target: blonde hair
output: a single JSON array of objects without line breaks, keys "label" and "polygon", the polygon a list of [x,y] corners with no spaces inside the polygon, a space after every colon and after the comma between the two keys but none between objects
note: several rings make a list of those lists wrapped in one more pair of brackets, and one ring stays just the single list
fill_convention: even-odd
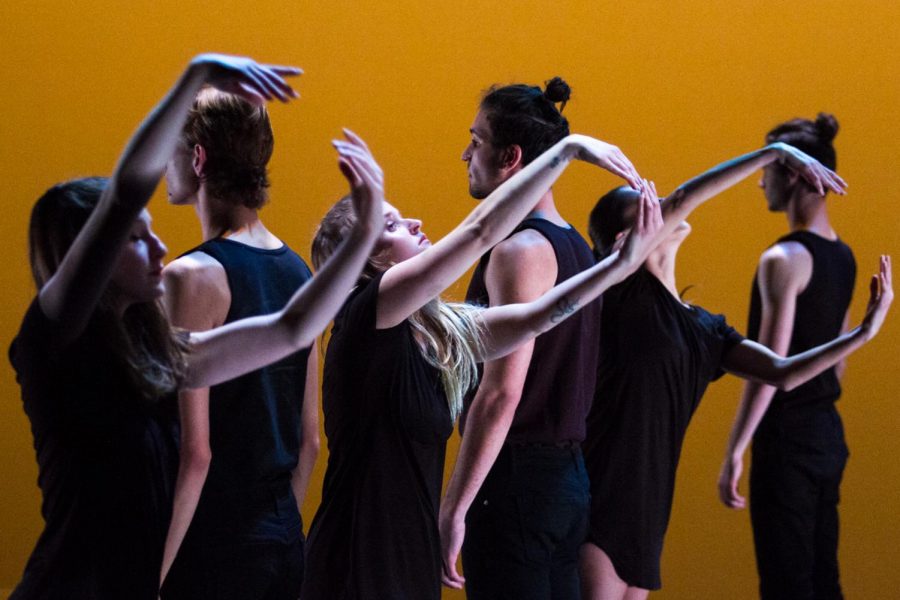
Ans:
[{"label": "blonde hair", "polygon": [[[484,356],[483,326],[480,307],[462,303],[448,303],[438,298],[427,303],[407,319],[419,344],[420,351],[427,362],[439,371],[452,420],[461,414],[464,395],[477,384],[479,375],[477,367],[480,357]],[[356,221],[351,199],[348,195],[338,201],[327,213],[316,230],[312,244],[311,254],[314,267],[319,270],[346,237]],[[360,277],[360,284],[365,284],[391,266],[384,248],[375,248]]]}]

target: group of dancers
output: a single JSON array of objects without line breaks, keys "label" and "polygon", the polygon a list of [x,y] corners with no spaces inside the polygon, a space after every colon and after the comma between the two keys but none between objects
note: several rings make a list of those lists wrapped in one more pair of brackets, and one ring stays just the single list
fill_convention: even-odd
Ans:
[{"label": "group of dancers", "polygon": [[[29,231],[30,260],[38,292],[9,351],[34,436],[45,525],[12,598],[437,599],[443,583],[477,599],[641,598],[660,586],[659,562],[673,497],[676,468],[686,428],[709,382],[727,371],[750,380],[736,418],[719,484],[722,501],[736,509],[746,503],[737,490],[746,446],[754,439],[750,505],[763,598],[840,598],[837,558],[837,490],[847,453],[835,404],[840,392],[838,365],[879,331],[893,298],[889,257],[881,257],[864,320],[852,330],[845,321],[856,276],[853,255],[830,225],[824,195],[847,187],[835,172],[834,117],[789,121],[770,131],[765,147],[716,166],[684,183],[663,199],[616,146],[571,131],[562,112],[571,90],[559,77],[545,84],[492,86],[480,102],[463,155],[475,209],[443,239],[431,244],[421,224],[384,199],[383,173],[365,142],[350,130],[333,143],[350,192],[328,211],[315,233],[311,254],[316,273],[259,219],[268,195],[267,167],[274,141],[264,102],[297,97],[287,79],[301,70],[224,55],[199,55],[131,138],[110,177],[73,180],[53,186],[34,204]],[[675,280],[676,254],[691,230],[685,219],[695,208],[759,170],[770,210],[786,211],[792,232],[763,253],[754,283],[748,339],[717,316],[680,298]],[[557,210],[551,186],[575,159],[605,169],[627,183],[603,195],[590,215],[591,248]],[[164,174],[171,203],[196,206],[204,242],[168,264],[145,207]],[[318,337],[333,320],[321,385],[329,459],[320,504],[305,540],[300,511],[318,451]],[[446,444],[458,419],[463,441],[446,491],[441,497]],[[440,295],[477,261],[466,303],[444,302]]]}]

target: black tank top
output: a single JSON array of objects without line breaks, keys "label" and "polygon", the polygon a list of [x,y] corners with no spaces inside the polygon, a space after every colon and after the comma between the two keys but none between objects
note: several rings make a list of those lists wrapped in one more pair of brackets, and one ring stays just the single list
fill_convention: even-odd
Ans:
[{"label": "black tank top", "polygon": [[[273,364],[211,388],[209,404],[211,463],[203,493],[204,497],[249,490],[264,485],[289,481],[291,473],[298,461],[301,441],[301,417],[309,349],[304,349]],[[224,266],[231,294],[231,302],[225,323],[248,317],[271,313],[281,310],[297,289],[313,276],[305,262],[286,245],[274,250],[262,249],[225,239],[212,239],[191,250],[206,253]]]},{"label": "black tank top", "polygon": [[[513,443],[556,443],[568,441],[582,442],[585,437],[585,421],[593,399],[599,350],[599,329],[601,304],[599,299],[590,303],[556,327],[536,339],[520,402],[506,440]],[[590,249],[581,235],[572,227],[560,227],[544,219],[530,218],[522,222],[513,233],[531,228],[540,233],[551,243],[556,256],[558,271],[555,286],[594,265],[595,261]],[[491,252],[483,256],[474,273],[467,294],[467,301],[485,306],[491,304],[484,279]],[[467,410],[474,396],[474,390],[466,399],[460,429],[464,430]]]},{"label": "black tank top", "polygon": [[[794,323],[788,354],[793,355],[831,341],[840,334],[847,310],[850,304],[856,276],[856,264],[851,248],[839,240],[831,241],[808,231],[797,231],[780,238],[777,243],[793,241],[802,244],[811,254],[813,261],[812,275],[806,289],[797,296]],[[773,399],[773,406],[790,401],[792,405],[811,403],[832,403],[840,397],[841,388],[835,369],[831,368],[789,392],[778,390]],[[758,340],[761,315],[761,299],[757,274],[754,278],[748,327],[748,339]]]}]

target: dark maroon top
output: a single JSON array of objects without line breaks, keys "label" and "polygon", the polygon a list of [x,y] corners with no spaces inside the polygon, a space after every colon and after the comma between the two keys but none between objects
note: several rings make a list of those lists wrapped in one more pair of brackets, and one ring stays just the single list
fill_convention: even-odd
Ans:
[{"label": "dark maroon top", "polygon": [[[536,338],[533,353],[522,394],[506,441],[516,443],[555,443],[567,441],[583,441],[585,437],[585,421],[592,402],[596,377],[601,302],[596,299],[550,331]],[[528,229],[536,230],[550,242],[555,252],[558,268],[556,285],[593,266],[595,262],[592,252],[581,235],[573,227],[560,227],[544,219],[530,218],[522,222],[514,233]],[[467,301],[485,306],[491,304],[484,279],[490,257],[490,253],[483,256],[474,273],[467,294]],[[466,399],[460,430],[464,431],[466,412],[475,394],[474,389]]]}]

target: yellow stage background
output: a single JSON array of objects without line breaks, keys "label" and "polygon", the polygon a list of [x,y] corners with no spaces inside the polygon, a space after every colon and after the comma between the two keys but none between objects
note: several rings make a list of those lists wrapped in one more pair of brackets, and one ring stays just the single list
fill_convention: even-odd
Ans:
[{"label": "yellow stage background", "polygon": [[[272,203],[262,212],[267,225],[306,256],[316,221],[345,190],[328,141],[347,125],[365,136],[386,170],[388,196],[407,214],[421,217],[432,239],[444,234],[472,208],[460,155],[482,90],[494,82],[539,82],[561,74],[575,92],[565,112],[574,129],[617,143],[663,193],[712,164],[760,146],[766,130],[782,119],[834,112],[843,126],[836,140],[841,173],[850,183],[850,194],[832,202],[835,227],[855,249],[860,268],[852,320],[862,316],[868,279],[879,253],[891,252],[900,260],[897,219],[900,104],[900,5],[890,1],[711,2],[707,0],[479,3],[475,2],[247,2],[125,1],[59,2],[4,2],[0,10],[0,172],[6,266],[0,273],[0,345],[5,351],[34,292],[27,267],[26,224],[32,202],[54,181],[109,172],[127,137],[195,53],[211,50],[252,55],[260,60],[302,65],[307,71],[297,85],[304,98],[292,105],[272,107],[277,144],[272,166]],[[900,535],[900,410],[897,406],[899,314],[893,314],[880,337],[850,360],[841,407],[852,453],[843,488],[841,557],[845,590],[851,598],[886,597],[900,589],[895,563]],[[712,385],[687,435],[663,562],[664,598],[753,598],[756,581],[748,513],[727,511],[716,501],[715,480],[741,385],[734,377]],[[695,232],[682,251],[679,284],[695,284],[688,299],[725,314],[741,329],[745,327],[751,278],[759,253],[787,227],[782,216],[767,214],[755,181],[748,181],[701,209],[692,220]],[[42,525],[31,436],[12,371],[0,366],[0,590],[13,588]],[[618,182],[604,172],[576,164],[555,187],[560,211],[583,231],[592,201]],[[166,206],[162,186],[150,208],[173,257],[198,242],[200,233],[193,211]],[[303,517],[308,524],[317,505],[326,456],[323,448]],[[448,471],[459,443],[454,438],[448,452]],[[460,283],[449,294],[457,299],[465,288]]]}]

